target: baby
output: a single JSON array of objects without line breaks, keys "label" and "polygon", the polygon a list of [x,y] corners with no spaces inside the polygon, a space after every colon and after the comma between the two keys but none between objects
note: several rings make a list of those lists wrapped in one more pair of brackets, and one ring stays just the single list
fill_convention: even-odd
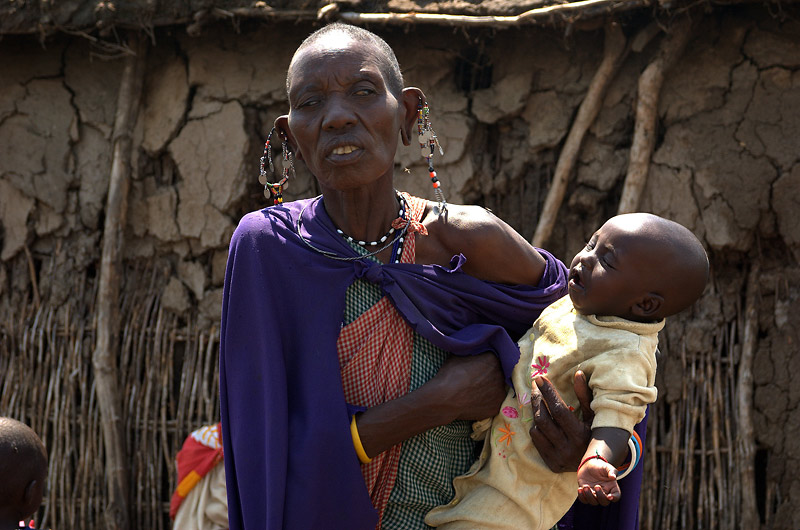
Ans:
[{"label": "baby", "polygon": [[29,518],[39,509],[43,496],[47,467],[47,454],[41,440],[32,429],[23,423],[7,417],[0,417],[0,529],[22,528],[18,523]]},{"label": "baby", "polygon": [[655,383],[657,334],[664,327],[664,319],[689,307],[701,294],[707,281],[709,268],[707,256],[699,240],[682,225],[650,214],[639,213],[616,216],[605,223],[571,262],[567,296],[547,307],[519,344],[521,357],[512,374],[513,386],[487,433],[481,456],[467,474],[454,479],[455,497],[450,504],[433,509],[426,517],[426,524],[448,528],[491,529],[549,529],[565,514],[576,498],[575,473],[552,473],[534,448],[528,433],[532,423],[530,392],[535,378],[547,375],[570,407],[580,408],[571,383],[577,369],[587,374],[593,393],[591,406],[595,414],[592,425],[592,439],[577,472],[577,495],[587,502],[618,501],[621,494],[615,465],[621,464],[627,453],[630,434],[657,396]]}]

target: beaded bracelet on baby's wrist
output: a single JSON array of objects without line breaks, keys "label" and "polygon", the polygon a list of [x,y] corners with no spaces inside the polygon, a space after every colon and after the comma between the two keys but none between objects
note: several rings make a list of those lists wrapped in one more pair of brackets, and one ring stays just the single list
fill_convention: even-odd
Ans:
[{"label": "beaded bracelet on baby's wrist", "polygon": [[[627,463],[620,466],[617,470],[622,472],[617,475],[617,480],[624,478],[631,473],[638,464],[641,459],[641,441],[637,433],[634,431],[628,442],[628,445],[631,457],[630,462]],[[584,458],[578,466],[578,471],[589,461],[593,459],[599,459],[608,464],[608,460],[596,452],[595,454]]]},{"label": "beaded bracelet on baby's wrist", "polygon": [[634,468],[638,465],[641,459],[642,451],[642,443],[638,434],[634,431],[628,442],[629,449],[631,457],[630,458],[630,462],[619,467],[618,470],[622,472],[617,475],[617,480],[624,478],[632,472]]}]

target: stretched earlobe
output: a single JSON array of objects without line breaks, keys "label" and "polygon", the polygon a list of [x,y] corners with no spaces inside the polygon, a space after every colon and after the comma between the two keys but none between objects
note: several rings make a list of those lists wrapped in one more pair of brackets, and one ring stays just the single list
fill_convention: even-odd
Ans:
[{"label": "stretched earlobe", "polygon": [[288,125],[288,115],[282,115],[275,119],[274,124],[275,129],[279,138],[286,140],[296,160],[303,160],[302,154],[293,135],[292,135]]},{"label": "stretched earlobe", "polygon": [[403,145],[407,146],[411,145],[413,136],[414,129],[417,123],[418,109],[420,102],[425,102],[425,95],[421,90],[415,87],[409,87],[402,90],[400,103],[403,113],[400,132]]},{"label": "stretched earlobe", "polygon": [[653,319],[659,312],[664,302],[664,298],[660,295],[653,293],[649,293],[636,303],[633,307],[633,314],[639,317],[647,319]]}]

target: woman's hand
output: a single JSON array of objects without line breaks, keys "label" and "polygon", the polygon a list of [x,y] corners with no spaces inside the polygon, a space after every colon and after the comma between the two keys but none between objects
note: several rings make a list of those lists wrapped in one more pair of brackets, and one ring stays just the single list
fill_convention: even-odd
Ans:
[{"label": "woman's hand", "polygon": [[506,395],[506,388],[500,362],[492,352],[462,357],[451,355],[443,364],[436,375],[429,383],[441,396],[441,402],[450,413],[453,420],[479,420],[496,415]]},{"label": "woman's hand", "polygon": [[403,441],[432,428],[447,424],[457,419],[478,420],[494,416],[498,412],[506,392],[500,363],[494,354],[487,353],[465,357],[450,356],[432,379],[408,394],[368,409],[357,417],[359,436],[367,456],[372,457]]},{"label": "woman's hand", "polygon": [[591,426],[594,414],[590,407],[592,395],[585,376],[582,371],[577,371],[574,380],[574,388],[582,409],[583,421],[579,420],[566,405],[551,382],[546,377],[537,377],[532,386],[531,405],[533,409],[533,424],[530,431],[531,440],[550,469],[555,473],[576,471],[591,439]]}]

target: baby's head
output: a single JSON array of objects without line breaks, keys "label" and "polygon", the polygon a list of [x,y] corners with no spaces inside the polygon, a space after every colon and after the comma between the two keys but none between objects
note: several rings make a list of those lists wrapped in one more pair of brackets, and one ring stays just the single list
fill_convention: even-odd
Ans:
[{"label": "baby's head", "polygon": [[709,269],[708,258],[700,242],[689,230],[677,223],[651,214],[635,213],[616,216],[607,221],[592,237],[584,249],[572,259],[569,276],[569,295],[578,313],[622,317],[633,321],[648,322],[657,321],[686,309],[701,295],[708,278]]},{"label": "baby's head", "polygon": [[39,509],[43,496],[45,480],[47,473],[47,454],[41,440],[32,429],[23,423],[7,417],[0,417],[0,523],[9,528],[15,528],[19,521],[30,517]]}]

